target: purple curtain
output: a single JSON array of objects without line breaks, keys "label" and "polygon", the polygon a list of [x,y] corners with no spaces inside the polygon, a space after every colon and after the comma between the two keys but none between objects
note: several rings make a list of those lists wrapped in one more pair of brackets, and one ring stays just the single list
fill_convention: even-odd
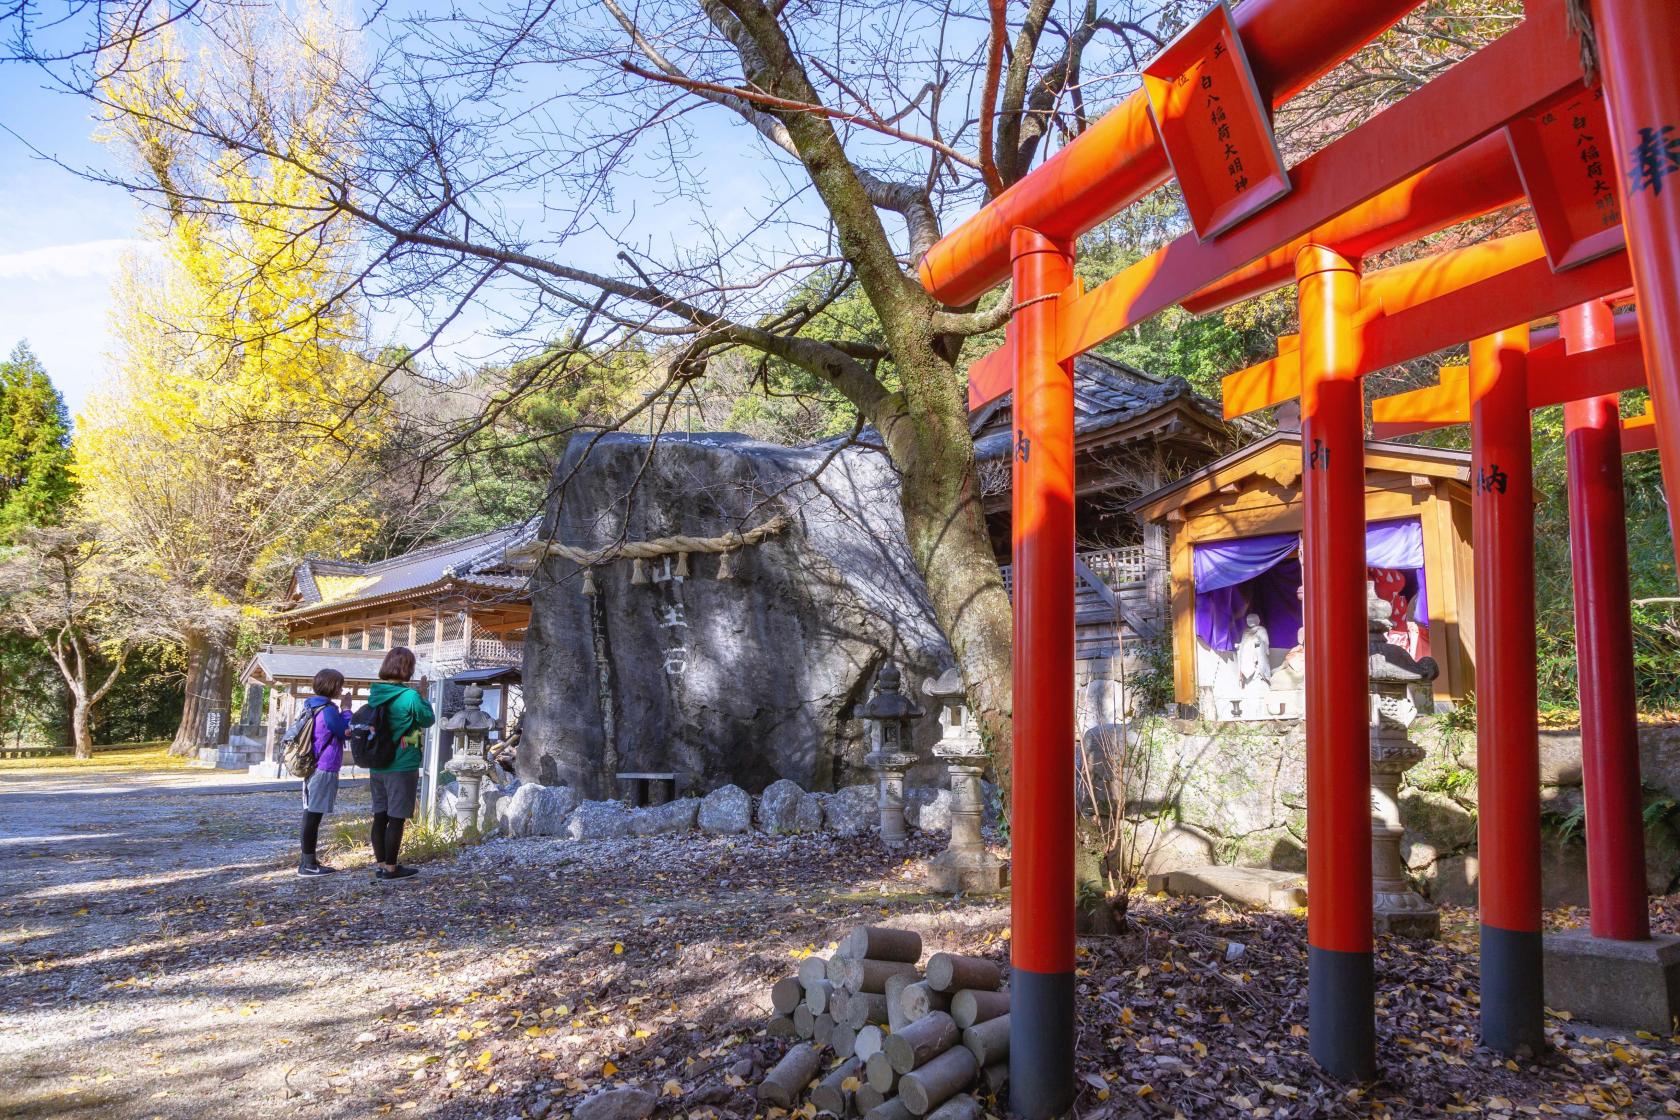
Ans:
[{"label": "purple curtain", "polygon": [[[1303,620],[1301,603],[1297,593],[1302,581],[1297,551],[1300,542],[1297,534],[1278,534],[1197,544],[1193,551],[1196,634],[1212,649],[1225,651],[1237,648],[1248,612],[1260,615],[1273,648],[1288,649],[1297,643]],[[1423,536],[1419,518],[1370,523],[1367,528],[1367,564],[1372,567],[1406,570],[1408,595],[1414,600],[1413,613],[1419,623],[1428,626],[1426,581],[1424,577]]]},{"label": "purple curtain", "polygon": [[1422,625],[1427,626],[1429,621],[1423,538],[1420,518],[1408,518],[1370,523],[1367,527],[1367,563],[1370,567],[1399,569],[1408,572],[1407,593],[1413,604],[1412,615]]},{"label": "purple curtain", "polygon": [[1214,650],[1236,649],[1248,612],[1258,613],[1268,630],[1271,647],[1289,649],[1296,643],[1302,620],[1296,590],[1300,583],[1300,567],[1295,555],[1299,542],[1296,534],[1280,534],[1198,544],[1192,551],[1197,635]]}]

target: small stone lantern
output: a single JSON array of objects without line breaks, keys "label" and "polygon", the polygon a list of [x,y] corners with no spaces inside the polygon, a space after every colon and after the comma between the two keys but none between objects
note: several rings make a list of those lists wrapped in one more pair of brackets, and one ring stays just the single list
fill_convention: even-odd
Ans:
[{"label": "small stone lantern", "polygon": [[486,756],[486,744],[494,721],[482,710],[483,690],[478,684],[469,684],[464,691],[461,710],[443,721],[439,728],[452,732],[453,754],[445,767],[457,777],[460,787],[456,800],[456,817],[458,826],[462,832],[476,831],[480,800],[481,784],[491,765]]},{"label": "small stone lantern", "polygon": [[985,760],[984,745],[969,716],[963,682],[955,666],[924,686],[923,693],[938,705],[942,736],[933,753],[947,762],[952,797],[951,812],[951,839],[948,849],[929,863],[934,888],[949,893],[997,893],[1005,887],[1008,877],[1008,865],[987,851],[981,835],[982,806],[981,775]]},{"label": "small stone lantern", "polygon": [[900,691],[901,673],[890,659],[881,668],[876,679],[874,696],[855,710],[856,717],[873,722],[873,749],[863,760],[876,773],[882,842],[889,847],[901,846],[908,840],[904,810],[904,781],[906,770],[916,762],[917,756],[911,749],[911,729],[913,722],[925,714],[923,709]]},{"label": "small stone lantern", "polygon": [[1426,752],[1410,740],[1407,731],[1419,714],[1410,694],[1411,686],[1435,680],[1439,670],[1433,658],[1414,660],[1402,649],[1387,640],[1391,606],[1377,594],[1373,583],[1368,583],[1370,722],[1370,754],[1372,793],[1373,918],[1375,930],[1412,937],[1439,937],[1440,912],[1410,887],[1400,849],[1404,833],[1398,801],[1398,787],[1401,775],[1421,761]]}]

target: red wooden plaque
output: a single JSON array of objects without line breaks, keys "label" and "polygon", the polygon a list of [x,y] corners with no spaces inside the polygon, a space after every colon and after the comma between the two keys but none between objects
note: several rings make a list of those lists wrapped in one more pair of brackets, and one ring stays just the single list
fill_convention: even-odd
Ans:
[{"label": "red wooden plaque", "polygon": [[1625,245],[1610,142],[1611,135],[1601,89],[1577,88],[1546,104],[1539,112],[1508,125],[1507,136],[1552,269],[1563,270],[1619,250]]},{"label": "red wooden plaque", "polygon": [[1269,111],[1258,90],[1225,1],[1221,1],[1173,40],[1143,69],[1142,80],[1157,130],[1183,194],[1192,223],[1201,241],[1208,241],[1288,193],[1291,183],[1272,134]]}]

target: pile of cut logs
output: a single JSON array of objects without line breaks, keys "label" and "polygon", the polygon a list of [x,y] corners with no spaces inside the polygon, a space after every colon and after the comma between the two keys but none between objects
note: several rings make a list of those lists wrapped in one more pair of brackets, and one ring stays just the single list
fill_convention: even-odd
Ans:
[{"label": "pile of cut logs", "polygon": [[842,942],[831,959],[810,956],[801,963],[797,974],[778,981],[772,988],[771,1036],[800,1039],[760,1083],[757,1096],[763,1106],[795,1110],[807,1098],[814,1110],[838,1118],[861,1117],[865,1120],[980,1120],[985,1111],[975,1094],[1000,1096],[1008,1073],[1009,999],[998,963],[982,958],[935,952],[921,970],[922,940],[917,932],[861,925]]}]

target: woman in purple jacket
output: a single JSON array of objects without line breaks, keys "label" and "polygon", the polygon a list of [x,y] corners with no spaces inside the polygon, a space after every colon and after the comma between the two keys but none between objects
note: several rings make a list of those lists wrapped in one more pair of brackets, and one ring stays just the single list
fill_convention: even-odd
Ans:
[{"label": "woman in purple jacket", "polygon": [[314,715],[314,750],[317,768],[303,786],[304,807],[301,831],[301,854],[298,872],[299,876],[315,876],[333,873],[338,869],[320,864],[316,855],[319,827],[323,816],[334,809],[349,722],[335,703],[342,691],[344,679],[341,673],[332,669],[323,669],[314,676],[312,684],[315,695],[305,702],[305,711]]}]

